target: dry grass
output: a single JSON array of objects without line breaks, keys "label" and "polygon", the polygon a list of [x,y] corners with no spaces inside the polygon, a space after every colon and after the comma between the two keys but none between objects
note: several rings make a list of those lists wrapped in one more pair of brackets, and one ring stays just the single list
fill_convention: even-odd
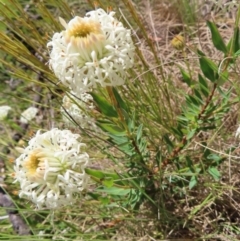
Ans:
[{"label": "dry grass", "polygon": [[[229,112],[222,119],[217,130],[200,133],[192,142],[185,151],[194,154],[194,163],[202,163],[202,153],[208,148],[226,158],[220,167],[221,179],[217,182],[210,177],[207,173],[203,173],[198,180],[198,186],[191,190],[182,186],[180,181],[170,183],[168,179],[178,177],[185,179],[184,173],[175,173],[175,165],[168,165],[162,173],[155,177],[157,181],[162,180],[161,185],[167,187],[156,193],[149,193],[156,205],[152,205],[147,201],[142,203],[138,210],[130,211],[120,206],[116,208],[104,207],[101,202],[93,201],[84,195],[76,206],[77,212],[69,207],[53,215],[45,212],[28,213],[30,208],[25,211],[28,218],[37,221],[36,230],[40,230],[50,225],[55,232],[55,238],[59,240],[65,237],[60,231],[69,228],[69,233],[75,233],[69,240],[108,240],[125,241],[138,240],[142,241],[149,240],[168,240],[175,241],[206,240],[240,240],[240,234],[239,224],[240,220],[240,193],[239,188],[240,184],[239,144],[234,138],[234,133],[237,128],[239,104],[235,103],[230,106]],[[171,94],[170,102],[166,96],[159,96],[158,103],[165,103],[171,110],[171,123],[176,122],[175,118],[181,111],[181,107],[185,100],[183,93],[191,93],[192,89],[183,82],[178,66],[191,71],[193,78],[200,72],[195,52],[197,48],[201,49],[213,60],[217,62],[223,58],[222,54],[213,47],[210,32],[205,22],[206,18],[216,22],[220,32],[227,42],[232,35],[235,15],[232,10],[228,17],[216,8],[206,13],[206,9],[211,9],[209,5],[200,3],[193,5],[195,12],[186,16],[183,8],[178,7],[186,1],[174,0],[170,1],[158,0],[152,1],[136,0],[134,5],[143,25],[146,29],[147,37],[136,27],[136,23],[132,25],[140,41],[138,45],[149,68],[158,81],[155,87],[164,86]],[[49,93],[47,89],[43,89],[44,95],[36,126],[31,124],[31,132],[40,126],[46,129],[54,125],[59,117],[59,112],[57,108],[62,92],[55,87],[50,89],[58,94]],[[121,164],[117,168],[110,159],[110,155],[102,155],[96,151],[95,156],[101,156],[101,162],[94,163],[95,167],[121,170]],[[186,47],[185,51],[176,51],[171,44],[171,40],[178,34],[184,35]],[[240,72],[238,63],[231,71],[229,82],[224,84],[221,88],[226,89],[231,85],[238,86],[238,77]],[[90,8],[84,5],[79,11],[79,2],[69,1],[71,8],[76,15]],[[127,18],[129,13],[124,5],[120,2],[120,6]],[[239,88],[230,95],[232,99],[239,95]],[[160,62],[157,62],[149,42],[150,41]],[[118,1],[112,1],[110,5],[119,7]],[[139,80],[144,84],[145,75],[140,75]],[[20,91],[29,93],[28,89],[20,88]],[[32,133],[28,134],[23,138],[27,140]],[[22,201],[14,197],[19,204]],[[139,114],[140,119],[145,117]],[[163,127],[158,125],[162,132]],[[119,154],[113,151],[112,155]],[[109,6],[105,1],[103,5]],[[95,185],[90,189],[94,191]],[[52,233],[50,229],[45,232]],[[9,192],[13,191],[10,186]],[[228,154],[225,150],[229,150]]]}]

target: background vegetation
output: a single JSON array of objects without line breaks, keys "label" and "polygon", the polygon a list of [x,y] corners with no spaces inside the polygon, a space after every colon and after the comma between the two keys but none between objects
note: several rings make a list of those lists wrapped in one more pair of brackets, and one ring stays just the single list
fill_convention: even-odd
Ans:
[{"label": "background vegetation", "polygon": [[[49,57],[46,46],[54,32],[63,30],[57,18],[60,16],[68,21],[75,15],[83,16],[85,12],[95,8],[94,2],[82,3],[78,1],[53,1],[0,0],[1,25],[0,40],[1,69],[0,96],[0,105],[10,105],[13,109],[8,117],[0,123],[1,139],[2,193],[0,198],[8,196],[15,206],[6,206],[0,211],[4,216],[6,209],[10,218],[20,214],[28,228],[28,237],[19,236],[21,230],[16,230],[11,218],[0,220],[0,240],[7,240],[190,240],[240,240],[239,214],[239,141],[234,137],[238,126],[239,94],[239,58],[240,40],[239,25],[240,11],[239,4],[226,1],[215,2],[175,0],[137,1],[99,1],[98,6],[104,9],[111,7],[122,22],[132,30],[136,48],[136,64],[129,72],[125,85],[114,89],[110,92],[99,87],[93,94],[96,111],[91,114],[104,134],[99,135],[86,128],[81,128],[81,122],[70,127],[73,132],[80,133],[84,138],[92,163],[87,172],[93,180],[89,188],[79,198],[77,204],[56,210],[38,210],[29,202],[18,197],[19,184],[13,184],[13,169],[14,161],[18,155],[15,146],[26,146],[28,141],[38,129],[69,128],[62,120],[60,110],[63,95],[67,91],[56,78],[47,65]],[[22,111],[31,106],[39,108],[38,116],[27,125],[20,124],[19,119]]]}]

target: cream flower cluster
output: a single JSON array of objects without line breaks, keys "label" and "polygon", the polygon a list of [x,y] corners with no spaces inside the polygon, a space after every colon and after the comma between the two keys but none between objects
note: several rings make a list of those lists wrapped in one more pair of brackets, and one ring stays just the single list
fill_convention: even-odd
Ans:
[{"label": "cream flower cluster", "polygon": [[9,106],[0,106],[0,121],[5,119],[7,117],[8,113],[12,108]]},{"label": "cream flower cluster", "polygon": [[20,197],[24,197],[32,201],[40,208],[44,207],[51,208],[56,208],[63,205],[74,203],[74,193],[79,193],[85,188],[88,182],[88,177],[85,172],[85,168],[89,162],[89,157],[87,153],[83,151],[85,145],[78,140],[80,136],[67,130],[53,129],[42,134],[39,130],[29,142],[29,146],[21,150],[22,154],[16,159],[15,172],[16,181],[20,182],[21,189],[19,195]]},{"label": "cream flower cluster", "polygon": [[30,107],[28,108],[24,111],[21,113],[20,122],[25,124],[29,123],[29,121],[33,120],[36,116],[38,112],[38,108],[34,107]]},{"label": "cream flower cluster", "polygon": [[102,8],[88,12],[84,18],[76,16],[67,24],[63,19],[60,19],[61,23],[65,28],[65,30],[59,33],[55,33],[52,39],[47,45],[50,52],[50,56],[49,65],[59,80],[73,91],[78,94],[88,90],[93,87],[98,83],[102,86],[116,86],[124,84],[126,76],[126,70],[133,66],[134,58],[134,45],[131,36],[131,31],[125,28],[122,23],[114,18],[114,12],[106,13]]},{"label": "cream flower cluster", "polygon": [[82,128],[88,127],[92,125],[92,126],[97,127],[94,123],[94,119],[89,116],[89,112],[90,112],[94,109],[93,100],[92,96],[90,94],[86,93],[81,93],[79,99],[72,91],[70,96],[66,95],[63,97],[63,101],[61,111],[63,118],[64,122],[68,124],[72,124],[73,120],[81,125]]}]

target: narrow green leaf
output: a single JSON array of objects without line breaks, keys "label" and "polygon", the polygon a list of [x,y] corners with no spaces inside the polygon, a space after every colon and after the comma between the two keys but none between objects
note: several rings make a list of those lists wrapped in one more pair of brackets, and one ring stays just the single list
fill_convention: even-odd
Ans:
[{"label": "narrow green leaf", "polygon": [[[189,119],[185,116],[179,116],[176,118],[180,121],[189,122]],[[181,134],[183,133],[179,130],[181,133]]]},{"label": "narrow green leaf", "polygon": [[212,160],[217,163],[219,163],[219,161],[223,158],[218,155],[213,153],[212,153],[208,155],[207,158],[207,159]]},{"label": "narrow green leaf", "polygon": [[[184,113],[184,114],[188,121],[186,122],[191,122],[189,121],[193,122],[196,122],[196,117],[198,116],[199,110],[195,110],[197,111],[193,111],[189,112],[191,111]],[[186,134],[186,133],[187,132],[183,133]]]},{"label": "narrow green leaf", "polygon": [[118,125],[107,123],[98,123],[100,122],[97,123],[100,128],[105,131],[115,136],[126,136],[126,131],[117,126]]},{"label": "narrow green leaf", "polygon": [[233,44],[234,44],[234,46],[233,53],[237,52],[240,48],[240,32],[239,27],[236,27],[234,30],[234,32],[235,40]]},{"label": "narrow green leaf", "polygon": [[190,131],[187,135],[187,140],[191,139],[194,135],[196,133],[196,129],[194,129]]},{"label": "narrow green leaf", "polygon": [[87,174],[93,177],[100,179],[104,178],[105,176],[102,171],[93,169],[86,168],[85,170]]},{"label": "narrow green leaf", "polygon": [[216,48],[217,49],[221,51],[225,54],[227,54],[228,51],[226,46],[216,26],[213,22],[207,21],[207,24],[210,29],[212,35],[212,39],[213,43]]},{"label": "narrow green leaf", "polygon": [[217,78],[216,73],[218,68],[217,67],[213,62],[204,56],[203,56],[199,58],[200,66],[201,69],[205,77],[206,77],[213,82],[215,82],[216,78]]},{"label": "narrow green leaf", "polygon": [[137,141],[139,141],[141,139],[142,135],[143,124],[142,124],[138,127],[137,132]]},{"label": "narrow green leaf", "polygon": [[219,172],[216,167],[209,167],[208,169],[208,173],[217,181],[219,181],[220,177],[221,179],[221,174]]},{"label": "narrow green leaf", "polygon": [[189,170],[190,174],[194,175],[195,171],[194,166],[192,160],[189,156],[186,156],[186,161],[187,165],[189,168]]},{"label": "narrow green leaf", "polygon": [[92,199],[99,200],[99,198],[100,198],[102,194],[98,194],[93,192],[89,192],[87,193]]},{"label": "narrow green leaf", "polygon": [[194,92],[195,96],[194,96],[199,102],[203,104],[204,102],[203,103],[203,98],[200,93],[199,90],[195,89],[194,88]]},{"label": "narrow green leaf", "polygon": [[92,177],[92,179],[99,183],[104,183],[105,181],[106,186],[114,183],[115,184],[123,186],[129,185],[128,184],[126,181],[122,180],[122,176],[121,178],[117,173],[113,173],[103,172],[104,171],[94,169],[86,168],[85,170],[88,175]]},{"label": "narrow green leaf", "polygon": [[240,49],[233,55],[236,57],[238,57],[240,54]]},{"label": "narrow green leaf", "polygon": [[210,92],[208,86],[207,82],[204,77],[200,74],[199,73],[198,78],[200,84],[200,88],[202,93],[205,97],[208,97]]},{"label": "narrow green leaf", "polygon": [[134,119],[135,121],[135,117],[134,115],[132,119],[129,118],[128,121],[128,127],[130,132],[133,132],[135,130],[135,126]]},{"label": "narrow green leaf", "polygon": [[125,196],[130,193],[131,189],[126,189],[115,187],[112,187],[108,188],[104,188],[98,189],[95,191],[102,192],[106,193],[110,195],[114,195]]},{"label": "narrow green leaf", "polygon": [[234,28],[234,35],[230,40],[227,46],[227,48],[229,52],[230,53],[235,56],[239,54],[236,53],[240,50],[240,32],[239,27],[235,27],[237,28]]},{"label": "narrow green leaf", "polygon": [[192,176],[189,183],[189,189],[192,189],[195,185],[196,187],[197,181],[197,180],[196,176]]},{"label": "narrow green leaf", "polygon": [[129,143],[124,143],[126,144],[122,144],[118,146],[119,149],[127,155],[131,156],[135,153],[133,148],[132,147]]},{"label": "narrow green leaf", "polygon": [[186,95],[186,100],[188,104],[188,106],[189,108],[191,104],[192,108],[193,106],[198,107],[202,104],[202,99],[201,101],[197,98],[194,96],[189,96],[191,95],[187,96]]},{"label": "narrow green leaf", "polygon": [[104,97],[99,95],[100,94],[92,93],[91,94],[94,100],[101,112],[102,113],[108,117],[118,117],[117,111],[115,109]]},{"label": "narrow green leaf", "polygon": [[110,173],[104,172],[103,171],[94,169],[86,168],[85,170],[87,174],[93,177],[95,177],[99,179],[110,178],[114,180],[118,180],[120,179],[118,174],[114,173]]},{"label": "narrow green leaf", "polygon": [[115,99],[116,99],[118,104],[120,108],[128,112],[128,107],[119,94],[116,88],[113,87],[112,89],[113,91],[113,95],[114,93]]},{"label": "narrow green leaf", "polygon": [[190,76],[186,71],[181,68],[180,69],[182,75],[182,79],[184,83],[186,83],[190,88],[192,84],[192,82]]},{"label": "narrow green leaf", "polygon": [[[183,134],[179,128],[177,128],[171,127],[172,132],[176,135],[181,138],[183,135]],[[178,119],[180,120],[179,117]]]},{"label": "narrow green leaf", "polygon": [[107,197],[102,197],[102,196],[97,199],[104,205],[106,205],[110,203],[110,199]]},{"label": "narrow green leaf", "polygon": [[168,135],[166,133],[163,137],[163,138],[165,142],[168,146],[168,148],[172,149],[174,146],[174,145],[171,140],[170,140]]},{"label": "narrow green leaf", "polygon": [[117,145],[121,145],[124,144],[129,143],[129,141],[128,137],[124,136],[118,136],[110,134],[108,135],[111,137],[111,141],[117,144]]},{"label": "narrow green leaf", "polygon": [[223,71],[225,72],[222,72],[217,82],[218,86],[223,85],[227,80],[228,82],[229,72],[227,71]]},{"label": "narrow green leaf", "polygon": [[160,167],[160,165],[162,161],[162,157],[161,150],[158,150],[155,157],[156,162],[158,167]]},{"label": "narrow green leaf", "polygon": [[105,178],[102,182],[104,186],[109,188],[113,186],[114,184],[114,180],[111,178]]}]

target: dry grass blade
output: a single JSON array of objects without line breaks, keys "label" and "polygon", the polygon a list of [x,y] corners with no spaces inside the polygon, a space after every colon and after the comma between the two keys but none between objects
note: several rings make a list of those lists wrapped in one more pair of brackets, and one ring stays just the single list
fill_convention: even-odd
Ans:
[{"label": "dry grass blade", "polygon": [[[114,240],[119,241],[146,240],[179,241],[208,240],[240,240],[240,206],[239,140],[234,137],[239,113],[239,53],[235,48],[240,47],[239,36],[240,6],[237,2],[238,14],[235,9],[233,1],[221,0],[222,6],[215,1],[143,0],[100,0],[97,5],[93,0],[85,1],[54,1],[0,0],[0,94],[0,107],[10,105],[11,111],[1,120],[0,127],[2,149],[0,163],[6,171],[4,178],[6,193],[0,192],[0,205],[5,208],[10,207],[8,213],[14,228],[21,235],[32,235],[32,240]],[[88,175],[92,178],[89,186],[83,191],[70,193],[76,203],[52,210],[36,210],[32,203],[15,195],[17,189],[24,190],[24,185],[13,183],[14,164],[10,160],[20,160],[15,148],[21,146],[30,157],[26,161],[21,154],[22,167],[26,169],[23,175],[28,181],[34,179],[28,171],[32,159],[38,164],[32,167],[43,172],[35,177],[41,184],[35,196],[43,192],[43,198],[47,199],[45,194],[59,181],[68,190],[74,185],[71,166],[68,162],[62,171],[59,162],[78,156],[70,147],[66,147],[64,156],[58,157],[58,148],[64,141],[65,135],[56,141],[53,135],[46,142],[57,149],[39,153],[46,143],[35,148],[35,144],[27,144],[39,129],[49,132],[54,127],[68,130],[72,133],[82,135],[77,141],[79,154],[82,149],[92,163],[78,171],[78,177]],[[92,30],[62,35],[47,49],[54,33],[65,31],[58,18],[63,18],[71,29],[69,22],[75,16],[92,16],[88,10],[105,8],[107,13],[97,13],[107,19],[109,11],[116,19],[106,22],[106,33],[101,29],[101,42],[92,48],[97,38],[93,38],[90,46],[78,40],[90,35]],[[30,106],[37,107],[37,115],[25,125],[29,128],[22,128],[21,113]],[[83,83],[91,83],[94,78],[94,84],[85,92],[91,96],[80,105],[81,96],[72,91]],[[106,76],[112,71],[116,74],[113,82],[120,78],[117,72],[119,65],[125,79],[122,86],[103,86],[112,80]],[[6,220],[0,226],[0,231],[10,240],[14,237]],[[55,43],[59,48],[56,59],[65,57],[55,70],[51,63],[56,63],[52,53]],[[111,35],[112,26],[130,35],[130,42],[116,32]],[[57,173],[57,178],[48,183],[47,177]],[[65,123],[62,118],[62,111],[68,116],[69,122]],[[127,42],[113,41],[115,35]],[[69,106],[82,117],[79,121]],[[110,49],[114,49],[116,55],[108,56]],[[81,55],[83,45],[87,61]],[[121,43],[125,52],[118,54]],[[129,57],[129,66],[122,64]],[[99,27],[96,16],[93,25]],[[63,104],[64,95],[70,99]],[[27,222],[22,222],[19,211]],[[205,20],[212,23],[207,27]],[[86,119],[89,125],[82,125]],[[47,169],[52,162],[55,166]],[[131,59],[131,51],[136,51]],[[108,67],[102,71],[104,64]],[[19,137],[15,141],[14,134]],[[92,130],[90,124],[95,124]]]}]

